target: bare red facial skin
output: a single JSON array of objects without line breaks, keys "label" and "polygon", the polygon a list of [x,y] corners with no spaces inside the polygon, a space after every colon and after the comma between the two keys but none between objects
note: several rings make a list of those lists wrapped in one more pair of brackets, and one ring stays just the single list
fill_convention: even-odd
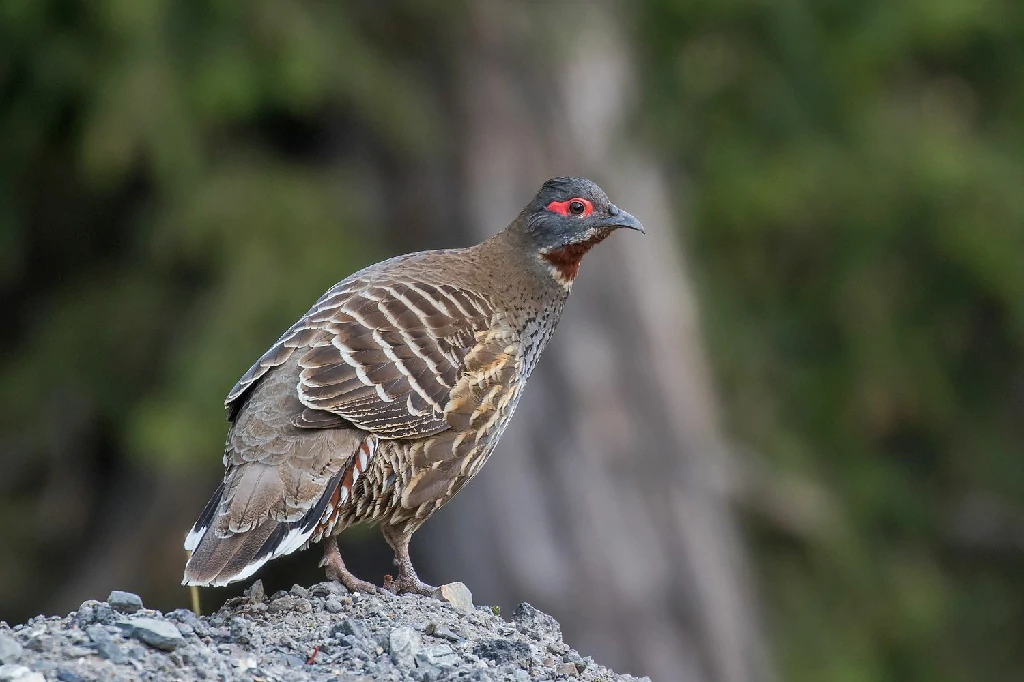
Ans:
[{"label": "bare red facial skin", "polygon": [[[563,216],[582,217],[589,216],[593,211],[593,205],[591,201],[577,197],[564,201],[553,201],[546,206],[546,209]],[[581,202],[585,207],[583,212],[578,214],[571,213],[569,209],[569,205],[574,202]]]}]

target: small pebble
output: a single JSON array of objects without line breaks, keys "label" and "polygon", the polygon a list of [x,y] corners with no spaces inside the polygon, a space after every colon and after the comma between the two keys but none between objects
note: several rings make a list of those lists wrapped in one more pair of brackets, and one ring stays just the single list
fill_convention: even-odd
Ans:
[{"label": "small pebble", "polygon": [[98,654],[102,657],[118,665],[124,663],[127,659],[127,655],[124,649],[118,644],[110,640],[101,642],[97,642],[95,646]]},{"label": "small pebble", "polygon": [[415,657],[421,646],[421,638],[419,633],[409,627],[400,627],[391,631],[389,637],[389,651],[392,662],[399,667],[410,668],[415,664]]},{"label": "small pebble", "polygon": [[172,651],[185,642],[184,638],[177,628],[172,624],[165,621],[148,618],[136,618],[127,623],[130,634],[145,643],[157,649],[165,651]]},{"label": "small pebble", "polygon": [[528,633],[539,639],[544,639],[548,637],[553,637],[560,641],[562,637],[559,623],[551,616],[540,611],[528,603],[522,602],[513,613],[512,618],[521,631]]},{"label": "small pebble", "polygon": [[106,624],[111,622],[114,618],[114,614],[112,609],[109,604],[102,602],[97,602],[94,607],[94,620],[97,622]]},{"label": "small pebble", "polygon": [[249,635],[250,629],[249,624],[244,617],[237,616],[230,619],[230,635],[237,643],[246,644],[249,642]]},{"label": "small pebble", "polygon": [[5,664],[0,667],[0,680],[15,682],[46,682],[45,677],[40,673],[34,672],[29,668],[23,665]]},{"label": "small pebble", "polygon": [[140,596],[136,594],[122,591],[115,590],[110,593],[107,599],[110,608],[117,612],[131,614],[135,613],[143,608],[143,602]]},{"label": "small pebble", "polygon": [[575,664],[571,663],[562,663],[555,666],[555,671],[556,675],[562,675],[568,677],[578,677],[579,672]]},{"label": "small pebble", "polygon": [[308,600],[292,595],[286,594],[277,598],[269,605],[268,610],[271,613],[293,612],[300,613],[308,613],[313,610]]},{"label": "small pebble", "polygon": [[12,637],[6,635],[0,634],[0,664],[12,663],[18,660],[23,654],[23,648],[19,642]]},{"label": "small pebble", "polygon": [[57,674],[57,678],[58,682],[87,682],[86,678],[83,677],[74,671],[66,669],[60,669]]},{"label": "small pebble", "polygon": [[250,587],[245,590],[244,594],[251,602],[262,602],[266,597],[264,586],[261,579],[257,579]]},{"label": "small pebble", "polygon": [[448,627],[434,622],[429,622],[425,630],[425,633],[436,637],[448,640],[453,642],[457,642],[464,639],[456,634]]},{"label": "small pebble", "polygon": [[186,623],[194,627],[199,623],[199,619],[192,610],[184,609],[176,609],[166,614],[167,618],[177,621],[181,623]]},{"label": "small pebble", "polygon": [[417,665],[421,663],[441,667],[456,665],[460,660],[459,655],[447,644],[436,644],[424,648],[416,655]]},{"label": "small pebble", "polygon": [[369,638],[369,632],[366,626],[362,621],[346,618],[338,626],[335,631],[341,634],[352,636],[358,639],[365,639]]},{"label": "small pebble", "polygon": [[464,613],[473,613],[473,607],[472,594],[466,585],[460,582],[455,582],[446,584],[440,586],[439,590],[441,599],[450,603],[456,609]]},{"label": "small pebble", "polygon": [[328,597],[331,595],[342,596],[348,593],[347,588],[339,582],[332,581],[319,583],[310,588],[310,592],[311,596]]},{"label": "small pebble", "polygon": [[81,629],[94,622],[95,622],[96,618],[94,606],[94,602],[87,601],[82,604],[75,615],[75,620]]}]

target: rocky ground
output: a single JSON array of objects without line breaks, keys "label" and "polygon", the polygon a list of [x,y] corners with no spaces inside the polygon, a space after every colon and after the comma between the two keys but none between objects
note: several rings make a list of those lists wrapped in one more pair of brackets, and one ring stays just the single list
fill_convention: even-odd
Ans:
[{"label": "rocky ground", "polygon": [[507,621],[485,606],[473,606],[468,589],[458,583],[444,586],[443,600],[417,596],[351,594],[336,583],[320,583],[308,589],[297,586],[267,598],[259,581],[242,597],[232,600],[215,614],[198,617],[189,610],[176,610],[166,614],[145,608],[137,595],[114,591],[105,603],[91,600],[66,617],[37,617],[13,628],[0,620],[0,682],[67,682],[139,680],[352,681],[417,681],[463,680],[470,682],[548,680],[634,681],[631,675],[619,675],[580,655],[563,642],[558,622],[524,602]]}]

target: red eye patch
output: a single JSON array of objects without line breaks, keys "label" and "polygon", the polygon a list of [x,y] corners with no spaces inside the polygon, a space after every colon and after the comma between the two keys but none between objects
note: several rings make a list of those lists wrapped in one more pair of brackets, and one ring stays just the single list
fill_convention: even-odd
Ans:
[{"label": "red eye patch", "polygon": [[[593,206],[590,201],[582,198],[573,198],[565,201],[553,201],[546,206],[546,209],[563,216],[584,217],[589,216],[593,211]],[[583,210],[579,212],[575,212],[569,209],[571,204],[583,204]]]}]

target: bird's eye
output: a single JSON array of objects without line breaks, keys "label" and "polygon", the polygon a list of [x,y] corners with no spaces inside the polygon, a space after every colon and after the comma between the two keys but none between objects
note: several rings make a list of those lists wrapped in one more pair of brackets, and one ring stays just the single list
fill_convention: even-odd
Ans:
[{"label": "bird's eye", "polygon": [[562,216],[587,217],[593,212],[593,205],[589,200],[578,197],[563,201],[552,201],[546,207],[547,210]]}]

